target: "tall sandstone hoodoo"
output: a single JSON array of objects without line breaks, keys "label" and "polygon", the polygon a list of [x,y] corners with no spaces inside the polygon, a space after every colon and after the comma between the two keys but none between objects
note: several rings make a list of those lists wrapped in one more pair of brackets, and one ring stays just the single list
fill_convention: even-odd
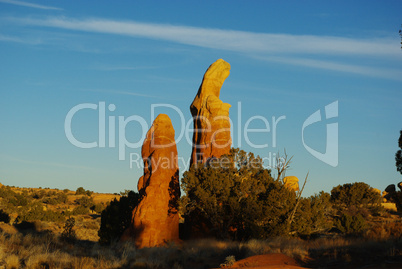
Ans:
[{"label": "tall sandstone hoodoo", "polygon": [[180,197],[179,173],[177,153],[177,149],[174,137],[175,133],[170,119],[166,114],[161,114],[154,120],[153,124],[147,134],[142,147],[142,156],[144,163],[144,175],[138,180],[138,190],[142,198],[137,206],[133,211],[133,218],[131,226],[128,232],[131,239],[133,239],[137,248],[159,246],[165,244],[166,242],[179,240],[179,225],[178,200]]},{"label": "tall sandstone hoodoo", "polygon": [[231,105],[227,103],[223,103],[219,98],[221,88],[225,80],[229,76],[230,70],[230,64],[221,59],[219,59],[208,68],[204,76],[198,92],[191,105],[190,110],[193,117],[194,128],[193,141],[193,146],[190,164],[201,162],[203,163],[212,157],[219,157],[230,152],[231,142],[230,128],[229,111]]}]

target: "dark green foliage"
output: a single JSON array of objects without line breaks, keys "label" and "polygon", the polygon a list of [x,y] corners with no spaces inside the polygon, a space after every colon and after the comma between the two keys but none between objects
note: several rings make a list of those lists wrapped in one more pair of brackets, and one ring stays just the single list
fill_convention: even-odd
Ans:
[{"label": "dark green foliage", "polygon": [[16,221],[17,222],[25,221],[30,222],[37,220],[46,221],[57,222],[61,222],[65,220],[65,216],[61,213],[56,211],[48,210],[44,210],[42,205],[40,204],[35,204],[31,207],[30,207],[25,208],[17,218]]},{"label": "dark green foliage", "polygon": [[86,190],[85,194],[88,196],[91,196],[93,192],[94,191]]},{"label": "dark green foliage", "polygon": [[84,188],[82,187],[78,187],[76,190],[75,196],[76,195],[85,195],[86,193]]},{"label": "dark green foliage", "polygon": [[195,224],[199,219],[203,219],[211,234],[221,238],[241,239],[254,238],[265,238],[271,235],[277,235],[287,233],[286,220],[295,203],[295,193],[284,187],[282,182],[274,180],[270,174],[270,170],[264,169],[260,158],[238,149],[231,149],[230,154],[217,159],[212,159],[206,164],[193,165],[188,171],[184,173],[181,186],[186,194],[181,201],[181,209],[185,215],[186,222]]},{"label": "dark green foliage", "polygon": [[1,209],[0,210],[0,221],[5,223],[9,223],[10,222],[10,218],[9,214],[8,214]]},{"label": "dark green foliage", "polygon": [[100,238],[99,242],[102,244],[110,244],[114,240],[119,240],[123,233],[130,225],[132,218],[132,212],[134,208],[138,205],[140,198],[140,194],[130,191],[126,196],[122,196],[119,200],[115,199],[102,211],[101,216],[101,225],[98,234]]},{"label": "dark green foliage", "polygon": [[29,205],[31,201],[31,199],[27,192],[28,191],[23,191],[22,194],[15,192],[8,186],[2,186],[0,189],[0,197],[3,198],[1,202],[1,204],[3,204],[4,209],[7,209],[7,211],[14,211],[18,208],[21,207],[25,207]]},{"label": "dark green foliage", "polygon": [[93,206],[94,204],[93,198],[87,197],[88,196],[84,196],[74,201],[76,205],[79,205],[85,208],[89,208]]},{"label": "dark green foliage", "polygon": [[361,182],[356,183],[340,185],[332,189],[331,194],[331,202],[333,203],[333,207],[337,210],[337,217],[335,217],[335,226],[342,232],[348,234],[361,234],[367,227],[367,221],[371,215],[378,215],[381,210],[381,195],[372,189],[368,184]]},{"label": "dark green foliage", "polygon": [[81,187],[77,188],[77,189],[75,194],[78,195],[84,195],[91,196],[93,192],[88,190],[86,190],[82,187]]},{"label": "dark green foliage", "polygon": [[13,205],[16,206],[27,206],[28,204],[28,199],[24,196],[20,194],[16,193],[15,192],[14,197],[10,198],[8,202]]},{"label": "dark green foliage", "polygon": [[72,215],[85,215],[89,213],[89,207],[85,207],[81,205],[80,205],[76,207],[71,211]]},{"label": "dark green foliage", "polygon": [[402,129],[400,132],[400,136],[398,142],[398,147],[400,148],[396,153],[395,158],[397,171],[399,171],[402,175]]},{"label": "dark green foliage", "polygon": [[46,191],[42,190],[36,192],[31,196],[35,199],[41,199],[47,195]]},{"label": "dark green foliage", "polygon": [[100,214],[105,208],[106,207],[102,204],[99,203],[95,204],[89,208],[93,211],[95,211],[95,212]]},{"label": "dark green foliage", "polygon": [[362,233],[367,227],[367,224],[365,219],[361,214],[351,215],[347,213],[345,213],[335,220],[335,226],[343,233],[350,235],[358,235]]},{"label": "dark green foliage", "polygon": [[295,231],[298,235],[305,236],[312,235],[310,234],[324,232],[328,230],[332,227],[332,222],[330,219],[332,212],[332,206],[330,202],[330,195],[322,191],[317,195],[312,196],[308,198],[303,198],[300,202],[299,208],[295,215],[292,225],[292,231]]},{"label": "dark green foliage", "polygon": [[379,193],[375,192],[373,188],[371,188],[368,184],[361,182],[354,183],[350,183],[342,185],[339,185],[331,190],[331,200],[334,205],[339,209],[343,209],[348,208],[351,206],[363,207],[367,207],[378,206],[381,201],[381,197]]},{"label": "dark green foliage", "polygon": [[61,239],[69,243],[74,243],[76,240],[76,234],[74,230],[73,230],[75,223],[75,219],[72,217],[71,217],[67,219],[64,226],[64,229],[61,235]]},{"label": "dark green foliage", "polygon": [[50,197],[46,197],[42,199],[42,202],[46,204],[54,205],[66,203],[68,202],[68,198],[66,194],[64,193],[58,193],[54,196]]}]

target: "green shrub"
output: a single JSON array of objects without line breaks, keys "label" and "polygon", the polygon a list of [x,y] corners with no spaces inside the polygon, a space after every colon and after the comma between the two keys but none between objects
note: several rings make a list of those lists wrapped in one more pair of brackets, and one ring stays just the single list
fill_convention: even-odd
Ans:
[{"label": "green shrub", "polygon": [[77,188],[77,189],[75,194],[78,195],[84,195],[91,196],[93,192],[88,190],[86,190],[82,187],[81,187]]},{"label": "green shrub", "polygon": [[1,209],[0,210],[0,221],[5,223],[9,223],[10,222],[10,218],[9,214],[8,214],[4,211]]},{"label": "green shrub", "polygon": [[331,201],[334,208],[338,210],[338,214],[346,212],[349,212],[349,215],[355,215],[359,214],[366,218],[370,215],[376,215],[380,214],[382,210],[381,203],[381,195],[378,193],[371,187],[367,184],[362,182],[357,182],[355,183],[350,183],[342,185],[339,185],[331,190]]},{"label": "green shrub", "polygon": [[11,198],[10,197],[8,202],[13,205],[16,206],[27,206],[28,204],[28,199],[24,196],[20,194],[14,193],[14,197]]},{"label": "green shrub", "polygon": [[98,204],[94,204],[93,207],[92,205],[90,209],[94,211],[95,211],[95,212],[100,214],[105,208],[105,206],[103,204],[97,203]]},{"label": "green shrub", "polygon": [[120,239],[124,231],[130,226],[132,218],[132,212],[134,208],[138,205],[140,199],[140,195],[136,192],[130,191],[126,196],[122,196],[119,200],[115,199],[102,211],[101,216],[101,225],[98,234],[100,238],[99,241],[102,244],[110,244],[113,240]]},{"label": "green shrub", "polygon": [[362,233],[367,227],[367,225],[366,221],[363,216],[359,214],[355,215],[351,215],[347,213],[343,213],[340,217],[335,220],[335,226],[343,233],[350,235],[358,235]]},{"label": "green shrub", "polygon": [[85,194],[85,189],[82,187],[78,187],[76,190],[75,196],[76,195],[85,195],[86,193]]},{"label": "green shrub", "polygon": [[56,211],[48,210],[44,210],[42,205],[40,204],[36,204],[31,207],[27,208],[26,208],[20,213],[15,221],[19,222],[23,221],[30,222],[37,220],[55,222],[61,222],[65,220],[65,216],[61,213]]},{"label": "green shrub", "polygon": [[353,205],[356,206],[361,206],[376,205],[381,202],[381,197],[379,193],[378,193],[371,187],[367,184],[362,182],[358,182],[354,183],[348,183],[343,185],[339,185],[331,190],[331,200],[333,204],[339,207],[343,206],[344,207],[348,207]]},{"label": "green shrub", "polygon": [[72,217],[71,217],[67,219],[64,226],[64,229],[61,235],[61,239],[69,243],[72,243],[76,241],[76,234],[74,230],[73,229],[75,225],[75,219]]},{"label": "green shrub", "polygon": [[183,176],[181,186],[186,195],[181,200],[181,209],[185,216],[185,225],[190,226],[189,230],[199,230],[220,238],[231,239],[265,238],[274,235],[288,234],[287,221],[289,214],[294,207],[296,199],[295,193],[284,186],[281,181],[275,181],[270,174],[270,170],[264,169],[262,159],[238,149],[231,149],[230,154],[217,159],[212,159],[206,164],[195,164]]},{"label": "green shrub", "polygon": [[80,205],[76,207],[71,211],[72,215],[84,215],[89,214],[89,208],[87,207],[85,207],[81,205]]},{"label": "green shrub", "polygon": [[331,220],[332,211],[332,206],[330,202],[330,195],[322,191],[317,195],[312,196],[308,198],[301,198],[300,204],[298,209],[296,213],[291,227],[293,231],[302,236],[310,235],[314,233],[319,233],[324,232],[330,229],[333,224]]},{"label": "green shrub", "polygon": [[92,207],[94,204],[93,198],[87,197],[88,196],[84,196],[74,201],[76,205],[79,205],[83,207],[88,208]]}]

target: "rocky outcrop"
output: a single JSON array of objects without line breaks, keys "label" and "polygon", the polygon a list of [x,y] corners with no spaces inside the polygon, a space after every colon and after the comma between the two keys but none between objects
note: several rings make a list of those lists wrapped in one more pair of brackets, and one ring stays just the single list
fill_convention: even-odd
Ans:
[{"label": "rocky outcrop", "polygon": [[219,59],[208,68],[204,76],[196,96],[193,101],[190,107],[191,113],[193,117],[194,130],[193,139],[193,146],[190,164],[200,162],[205,163],[210,157],[218,157],[229,153],[231,145],[230,125],[229,116],[229,110],[231,105],[227,103],[223,103],[219,98],[221,88],[223,83],[230,73],[230,64],[221,59]]},{"label": "rocky outcrop", "polygon": [[385,190],[387,193],[394,193],[396,190],[396,188],[394,184],[391,184],[387,186]]},{"label": "rocky outcrop", "polygon": [[142,155],[144,163],[144,175],[139,179],[138,186],[138,190],[141,196],[141,199],[138,205],[133,211],[133,218],[129,233],[130,238],[133,239],[137,248],[159,246],[164,244],[169,241],[174,241],[179,240],[179,225],[178,200],[180,196],[179,173],[176,144],[174,138],[175,133],[169,117],[165,114],[161,114],[154,120],[153,124],[147,134],[142,147]]},{"label": "rocky outcrop", "polygon": [[299,191],[299,181],[297,177],[293,176],[286,176],[288,177],[284,177],[283,180],[285,187],[286,187],[296,192],[297,191]]}]

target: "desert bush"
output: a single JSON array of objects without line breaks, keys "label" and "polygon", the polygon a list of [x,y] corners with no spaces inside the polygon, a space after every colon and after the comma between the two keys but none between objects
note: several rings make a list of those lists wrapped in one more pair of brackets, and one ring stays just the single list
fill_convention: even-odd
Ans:
[{"label": "desert bush", "polygon": [[84,195],[85,193],[85,189],[82,187],[78,187],[76,190],[75,195]]},{"label": "desert bush", "polygon": [[5,223],[9,223],[10,222],[10,218],[9,214],[4,211],[1,208],[0,211],[0,221]]},{"label": "desert bush", "polygon": [[46,191],[42,190],[38,191],[37,191],[32,194],[32,198],[37,199],[41,199],[47,195]]},{"label": "desert bush", "polygon": [[74,230],[73,230],[75,223],[75,219],[72,217],[71,217],[67,219],[64,226],[64,229],[61,235],[61,239],[64,241],[71,243],[75,242],[76,238],[76,234]]},{"label": "desert bush", "polygon": [[118,239],[122,236],[123,232],[128,228],[131,222],[132,214],[133,209],[138,205],[140,197],[138,193],[132,191],[127,194],[127,196],[122,196],[119,201],[116,198],[102,211],[101,216],[101,224],[100,228],[98,232],[99,238],[99,242],[102,244],[110,244],[113,240]]},{"label": "desert bush", "polygon": [[89,214],[89,209],[90,208],[80,205],[76,207],[71,211],[72,215],[82,215]]},{"label": "desert bush", "polygon": [[68,202],[68,198],[66,194],[64,193],[58,193],[54,196],[50,197],[46,197],[42,199],[42,202],[46,204],[49,204],[54,205],[66,203]]},{"label": "desert bush", "polygon": [[392,221],[394,222],[380,223],[376,223],[372,224],[370,228],[366,231],[365,237],[369,239],[379,240],[396,239],[398,240],[402,238],[402,222],[400,221]]},{"label": "desert bush", "polygon": [[348,183],[343,185],[339,185],[335,187],[331,190],[331,200],[334,206],[339,207],[347,208],[351,206],[355,206],[359,207],[364,206],[364,207],[375,206],[379,205],[381,201],[381,197],[379,193],[378,193],[371,187],[367,184],[362,182],[358,182],[354,183]]},{"label": "desert bush", "polygon": [[75,194],[78,195],[84,195],[91,196],[93,192],[88,190],[86,190],[82,187],[81,187],[77,188],[77,189]]},{"label": "desert bush", "polygon": [[100,214],[105,208],[105,205],[104,205],[100,203],[97,203],[95,204],[89,208],[93,211],[95,211],[95,212]]},{"label": "desert bush", "polygon": [[44,210],[42,205],[40,204],[36,204],[29,208],[24,208],[24,210],[18,216],[16,220],[16,222],[27,221],[27,222],[31,222],[37,220],[46,221],[57,222],[61,222],[65,220],[65,217],[61,212],[49,210]]},{"label": "desert bush", "polygon": [[287,234],[287,219],[295,204],[295,193],[283,186],[282,181],[276,181],[272,178],[268,169],[264,169],[262,159],[238,149],[231,149],[230,154],[217,159],[212,159],[205,164],[195,164],[183,175],[181,187],[186,194],[181,200],[181,209],[185,215],[185,222],[189,225],[195,226],[200,224],[207,227],[208,232],[219,238],[244,239],[251,238],[263,238],[273,235]]},{"label": "desert bush", "polygon": [[82,198],[77,199],[74,201],[76,205],[83,206],[81,207],[89,208],[93,206],[94,204],[93,198],[85,196],[80,197]]},{"label": "desert bush", "polygon": [[312,196],[308,198],[301,198],[299,208],[296,213],[291,227],[293,232],[300,236],[306,236],[310,235],[314,233],[321,233],[326,231],[330,229],[333,224],[331,219],[332,211],[332,206],[330,202],[330,195],[322,191],[317,195]]},{"label": "desert bush", "polygon": [[55,199],[58,204],[66,203],[68,202],[68,198],[67,194],[63,193],[58,193],[55,198]]},{"label": "desert bush", "polygon": [[341,232],[346,234],[349,235],[358,235],[362,233],[367,227],[367,223],[363,216],[361,214],[351,215],[347,213],[343,213],[342,215],[335,220],[335,225]]},{"label": "desert bush", "polygon": [[396,152],[395,156],[396,166],[397,171],[401,173],[402,175],[402,129],[400,132],[400,136],[398,140],[398,146],[400,149]]}]

